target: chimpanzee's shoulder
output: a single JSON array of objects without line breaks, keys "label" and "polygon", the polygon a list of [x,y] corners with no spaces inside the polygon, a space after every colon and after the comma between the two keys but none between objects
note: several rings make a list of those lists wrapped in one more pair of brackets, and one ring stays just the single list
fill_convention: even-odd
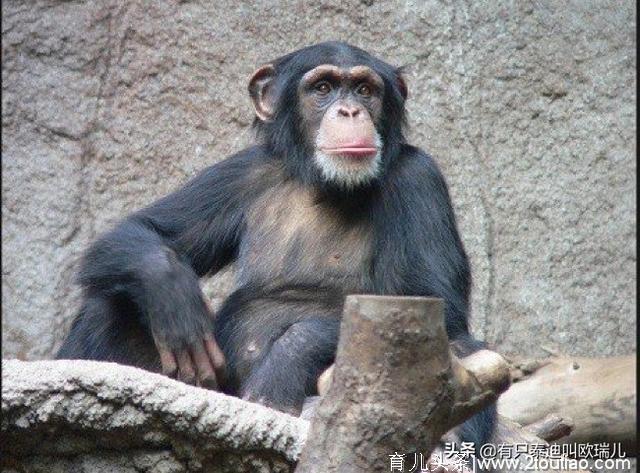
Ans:
[{"label": "chimpanzee's shoulder", "polygon": [[271,153],[270,153],[265,145],[253,145],[237,152],[225,158],[206,169],[227,168],[242,168],[246,170],[253,168],[259,168],[270,165],[273,165],[274,161]]},{"label": "chimpanzee's shoulder", "polygon": [[400,150],[395,168],[395,178],[407,183],[425,184],[429,183],[434,184],[444,184],[444,177],[436,161],[430,154],[418,147],[407,144],[403,144]]},{"label": "chimpanzee's shoulder", "polygon": [[201,175],[206,179],[210,179],[214,181],[225,180],[251,186],[259,181],[263,182],[270,181],[276,182],[282,179],[283,171],[283,166],[281,160],[274,159],[273,155],[269,152],[266,146],[262,145],[256,145],[244,149],[235,153],[216,163],[202,170]]}]

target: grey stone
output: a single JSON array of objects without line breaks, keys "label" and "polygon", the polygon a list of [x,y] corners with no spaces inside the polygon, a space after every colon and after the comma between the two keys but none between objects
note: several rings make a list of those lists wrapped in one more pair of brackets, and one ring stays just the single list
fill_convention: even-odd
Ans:
[{"label": "grey stone", "polygon": [[[636,12],[634,3],[609,0],[522,2],[359,1],[275,2],[190,1],[186,2],[11,0],[2,2],[3,66],[2,166],[3,176],[3,357],[46,359],[54,354],[77,308],[78,294],[72,280],[80,254],[92,239],[128,213],[171,191],[203,168],[244,147],[251,139],[252,110],[246,92],[246,80],[257,65],[305,45],[327,39],[341,38],[408,69],[410,140],[434,154],[448,179],[462,234],[474,271],[473,328],[502,353],[540,356],[545,349],[590,356],[632,353],[635,348],[636,273],[635,160]],[[230,291],[233,273],[204,282],[207,294],[219,298]]]},{"label": "grey stone", "polygon": [[2,468],[19,467],[28,472],[76,472],[153,473],[203,472],[211,473],[290,472],[297,460],[308,429],[308,422],[265,407],[219,393],[187,385],[160,375],[112,363],[85,361],[49,361],[27,362],[3,359],[2,364]]}]

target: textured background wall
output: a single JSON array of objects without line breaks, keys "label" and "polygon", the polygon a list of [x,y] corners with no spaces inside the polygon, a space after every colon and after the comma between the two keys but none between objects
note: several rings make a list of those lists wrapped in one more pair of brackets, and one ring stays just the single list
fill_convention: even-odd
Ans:
[{"label": "textured background wall", "polygon": [[[49,358],[60,342],[79,301],[72,279],[80,254],[91,240],[126,214],[173,189],[206,166],[243,147],[251,138],[252,110],[246,92],[246,80],[256,66],[272,58],[317,41],[337,38],[361,46],[397,65],[408,65],[410,139],[435,155],[449,180],[463,238],[472,260],[475,280],[473,310],[475,331],[505,353],[542,354],[541,346],[574,354],[597,355],[629,353],[635,349],[636,252],[635,161],[636,11],[632,1],[493,1],[481,2],[356,0],[303,2],[167,1],[6,1],[2,5],[2,132],[3,357]],[[219,297],[230,288],[228,275],[206,283],[208,293]]]}]

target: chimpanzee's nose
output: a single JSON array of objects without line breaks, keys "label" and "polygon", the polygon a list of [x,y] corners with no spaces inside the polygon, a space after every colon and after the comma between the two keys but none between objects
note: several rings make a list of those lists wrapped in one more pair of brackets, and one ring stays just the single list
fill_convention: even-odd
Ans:
[{"label": "chimpanzee's nose", "polygon": [[337,111],[338,115],[342,117],[353,118],[357,117],[360,113],[362,109],[358,106],[345,105],[341,105],[338,109]]}]

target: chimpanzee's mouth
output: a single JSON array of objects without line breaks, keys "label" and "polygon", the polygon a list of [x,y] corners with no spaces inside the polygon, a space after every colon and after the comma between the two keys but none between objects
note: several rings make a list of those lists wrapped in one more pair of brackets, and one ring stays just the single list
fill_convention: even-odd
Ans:
[{"label": "chimpanzee's mouth", "polygon": [[379,151],[377,147],[348,146],[343,147],[331,148],[325,148],[321,150],[329,155],[336,156],[341,156],[353,158],[363,158],[375,156]]}]

